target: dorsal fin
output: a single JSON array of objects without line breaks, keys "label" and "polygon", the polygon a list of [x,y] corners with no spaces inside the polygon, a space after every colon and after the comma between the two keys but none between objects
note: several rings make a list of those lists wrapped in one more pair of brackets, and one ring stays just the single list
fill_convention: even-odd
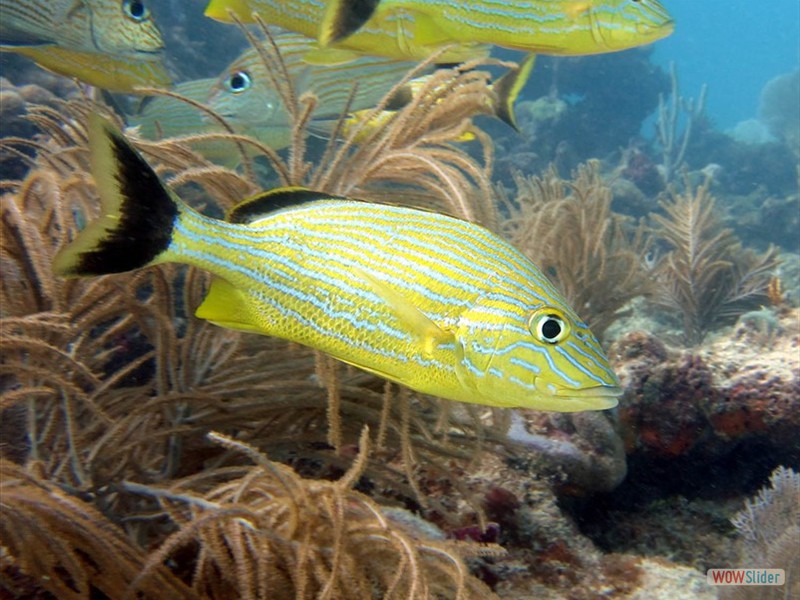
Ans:
[{"label": "dorsal fin", "polygon": [[226,216],[226,220],[232,223],[243,224],[251,223],[261,219],[270,213],[307,203],[322,200],[345,200],[346,198],[308,189],[296,186],[277,188],[256,194],[245,199],[229,210]]}]

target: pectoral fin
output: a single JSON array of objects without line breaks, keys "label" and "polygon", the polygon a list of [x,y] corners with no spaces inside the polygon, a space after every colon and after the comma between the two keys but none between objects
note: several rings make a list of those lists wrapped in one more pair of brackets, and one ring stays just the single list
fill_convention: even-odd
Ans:
[{"label": "pectoral fin", "polygon": [[420,345],[425,356],[431,356],[438,345],[443,344],[454,343],[454,338],[452,333],[442,328],[433,321],[424,313],[415,306],[401,293],[364,271],[360,271],[359,275],[370,284],[372,291],[381,298],[390,306],[405,330],[409,331]]}]

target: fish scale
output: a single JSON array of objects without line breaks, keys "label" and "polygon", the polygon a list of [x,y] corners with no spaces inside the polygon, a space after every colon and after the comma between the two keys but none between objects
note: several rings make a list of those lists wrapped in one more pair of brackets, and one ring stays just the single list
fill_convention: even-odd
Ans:
[{"label": "fish scale", "polygon": [[94,117],[90,127],[92,168],[103,205],[103,216],[89,226],[55,258],[54,271],[66,276],[84,276],[123,271],[165,262],[179,262],[203,269],[216,276],[195,315],[225,327],[279,337],[313,347],[343,361],[425,393],[464,402],[565,411],[610,408],[620,393],[618,382],[594,336],[539,269],[509,243],[476,224],[434,212],[336,197],[300,188],[280,188],[245,199],[223,221],[200,214],[167,190],[144,160],[112,126]]}]

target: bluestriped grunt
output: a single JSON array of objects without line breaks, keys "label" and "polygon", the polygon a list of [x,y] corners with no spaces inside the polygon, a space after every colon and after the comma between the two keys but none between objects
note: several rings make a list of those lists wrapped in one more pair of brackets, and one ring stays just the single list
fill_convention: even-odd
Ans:
[{"label": "bluestriped grunt", "polygon": [[[308,49],[304,58],[307,62],[317,64],[339,64],[353,60],[362,54],[418,61],[427,58],[433,50],[420,46],[412,42],[415,28],[414,22],[399,15],[393,27],[386,30],[369,26],[361,27],[356,33],[337,44],[323,48],[316,46]],[[318,39],[328,0],[210,0],[205,11],[205,15],[221,22],[233,22],[230,12],[239,20],[245,23],[254,23],[253,13],[257,13],[265,22],[283,29],[299,33],[314,40]],[[446,49],[439,57],[440,62],[453,64],[488,56],[491,46],[484,44],[458,44]]]},{"label": "bluestriped grunt", "polygon": [[453,400],[505,407],[523,407],[570,412],[614,407],[620,394],[619,383],[594,336],[539,269],[508,243],[475,224],[433,212],[331,196],[300,188],[281,188],[257,195],[232,208],[224,222],[197,213],[164,186],[146,162],[112,126],[95,115],[90,123],[92,169],[103,206],[102,216],[87,226],[54,260],[55,273],[70,277],[122,272],[165,262],[180,262],[207,270],[216,276],[207,296],[197,310],[197,316],[228,328],[275,336],[316,348],[352,365],[423,392]]},{"label": "bluestriped grunt", "polygon": [[161,61],[164,41],[148,9],[142,0],[0,0],[0,50],[14,52],[27,56],[43,67],[63,75],[74,77],[93,85],[116,91],[131,91],[134,86],[164,86],[169,84],[170,79]]},{"label": "bluestriped grunt", "polygon": [[[328,133],[348,106],[355,111],[374,106],[415,64],[386,58],[363,56],[348,64],[323,66],[307,64],[302,58],[315,42],[298,34],[282,31],[273,36],[297,97],[308,91],[318,97],[310,128],[316,133]],[[218,77],[188,81],[177,84],[172,91],[207,106],[224,118],[236,133],[250,136],[276,150],[284,148],[291,142],[292,128],[291,116],[264,63],[256,49],[250,47],[234,60]],[[139,128],[139,134],[147,140],[206,133],[226,133],[227,129],[190,104],[168,96],[156,96],[145,99],[138,113],[128,118],[130,124]],[[233,167],[241,157],[230,142],[218,141],[193,143],[194,148],[211,161]],[[353,95],[354,82],[359,83]]]},{"label": "bluestriped grunt", "polygon": [[674,26],[672,18],[657,0],[475,0],[468,2],[460,0],[210,0],[205,14],[220,21],[230,21],[229,9],[244,22],[251,22],[254,11],[267,22],[317,39],[322,47],[314,55],[314,60],[338,60],[348,52],[420,60],[447,47],[441,62],[456,62],[485,55],[492,45],[549,55],[583,55],[613,52],[651,43],[670,34]]},{"label": "bluestriped grunt", "polygon": [[[413,63],[380,57],[361,56],[345,64],[323,66],[307,63],[304,59],[306,53],[314,47],[314,41],[295,33],[282,33],[274,37],[297,95],[311,91],[318,101],[312,118],[319,122],[337,120],[349,105],[354,112],[375,105],[400,80],[414,67]],[[248,49],[225,70],[213,87],[208,102],[211,108],[226,119],[236,130],[254,137],[276,149],[285,148],[291,140],[292,125],[290,115],[263,62],[255,49]],[[357,86],[351,99],[355,82]]]}]

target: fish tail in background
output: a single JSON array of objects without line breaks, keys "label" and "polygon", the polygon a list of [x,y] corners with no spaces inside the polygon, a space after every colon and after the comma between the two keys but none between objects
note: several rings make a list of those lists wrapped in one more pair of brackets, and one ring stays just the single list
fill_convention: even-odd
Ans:
[{"label": "fish tail in background", "polygon": [[494,109],[495,115],[513,128],[518,131],[514,110],[514,105],[522,89],[527,82],[535,63],[536,55],[531,53],[527,55],[517,68],[510,70],[494,83],[493,89],[497,97]]},{"label": "fish tail in background", "polygon": [[381,0],[328,0],[320,26],[318,38],[319,44],[324,47],[342,40],[350,36],[363,26],[370,19]]},{"label": "fish tail in background", "polygon": [[124,272],[168,260],[165,256],[170,245],[175,224],[184,207],[179,199],[162,184],[153,170],[115,127],[95,113],[90,117],[89,128],[92,170],[101,200],[101,216],[80,232],[75,240],[59,252],[54,261],[53,269],[56,274],[67,277],[88,276]]}]

